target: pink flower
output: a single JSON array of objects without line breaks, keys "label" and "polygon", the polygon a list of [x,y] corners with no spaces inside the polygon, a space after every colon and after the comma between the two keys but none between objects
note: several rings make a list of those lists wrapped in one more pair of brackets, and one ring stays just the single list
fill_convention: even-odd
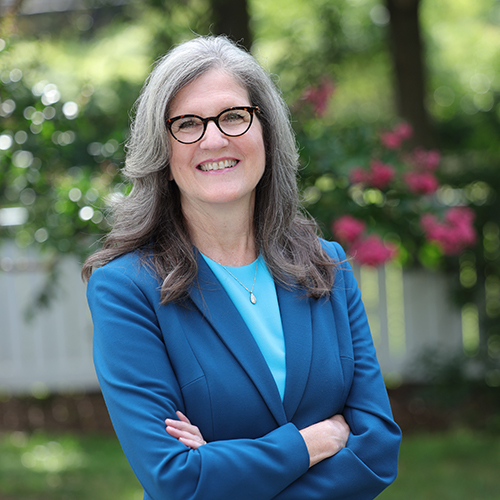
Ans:
[{"label": "pink flower", "polygon": [[459,235],[459,240],[464,247],[469,247],[474,245],[477,240],[477,235],[473,225],[475,218],[475,213],[468,207],[453,207],[448,210],[445,216],[445,222],[449,224],[455,231],[455,233]]},{"label": "pink flower", "polygon": [[407,122],[400,122],[402,123],[398,124],[394,130],[394,133],[398,135],[403,141],[406,140],[410,139],[413,135],[413,129],[411,125]]},{"label": "pink flower", "polygon": [[459,255],[466,248],[473,246],[477,240],[477,235],[473,225],[475,214],[469,207],[454,207],[447,211],[444,218],[444,222],[440,222],[437,217],[431,214],[424,214],[421,218],[420,223],[425,235],[428,240],[435,242],[441,246],[442,250],[445,255]]},{"label": "pink flower", "polygon": [[428,234],[429,234],[433,233],[434,229],[439,225],[437,218],[434,214],[427,213],[422,215],[420,220],[420,224],[423,230]]},{"label": "pink flower", "polygon": [[355,240],[364,232],[366,228],[366,224],[362,221],[355,218],[349,215],[345,215],[336,220],[332,225],[332,231],[337,238],[342,241],[349,243],[351,243]]},{"label": "pink flower", "polygon": [[392,131],[386,132],[381,135],[381,141],[382,145],[388,149],[395,150],[399,149],[404,141],[412,137],[413,133],[413,129],[410,124],[406,122],[402,122],[395,127]]},{"label": "pink flower", "polygon": [[396,133],[392,132],[386,132],[381,135],[381,141],[382,145],[388,149],[395,150],[399,149],[401,146],[403,141],[401,137]]},{"label": "pink flower", "polygon": [[359,165],[358,167],[354,167],[349,173],[349,179],[352,184],[365,183],[369,182],[369,172],[361,167]]},{"label": "pink flower", "polygon": [[370,167],[369,184],[374,187],[378,189],[383,189],[387,187],[392,181],[395,175],[395,169],[391,165],[385,164],[378,160],[372,160]]},{"label": "pink flower", "polygon": [[407,185],[410,191],[414,194],[424,195],[433,193],[439,188],[439,183],[437,179],[432,172],[419,172],[413,171],[405,174],[404,178]]},{"label": "pink flower", "polygon": [[318,86],[311,86],[305,89],[302,98],[313,105],[314,110],[316,114],[321,117],[326,113],[327,109],[328,103],[335,90],[335,86],[332,80],[328,77],[324,77]]},{"label": "pink flower", "polygon": [[385,263],[391,260],[395,257],[397,252],[396,247],[392,244],[386,244],[376,235],[371,235],[363,239],[359,239],[350,246],[349,252],[352,254],[355,261],[362,265],[374,266],[374,267]]},{"label": "pink flower", "polygon": [[453,207],[448,210],[445,216],[445,221],[452,225],[456,227],[466,225],[470,225],[475,219],[475,213],[471,208],[467,207]]},{"label": "pink flower", "polygon": [[384,189],[391,183],[395,176],[395,169],[391,165],[385,164],[379,160],[371,160],[370,169],[366,170],[359,166],[352,169],[349,174],[350,181],[354,184],[362,183],[367,184],[378,189]]},{"label": "pink flower", "polygon": [[441,160],[441,154],[437,149],[430,150],[426,150],[419,147],[414,149],[409,159],[416,169],[420,170],[429,171],[433,171],[437,170]]}]

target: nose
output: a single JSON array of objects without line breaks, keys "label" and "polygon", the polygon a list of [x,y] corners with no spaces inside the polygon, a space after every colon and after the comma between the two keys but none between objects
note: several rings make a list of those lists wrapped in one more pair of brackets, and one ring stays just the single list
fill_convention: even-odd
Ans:
[{"label": "nose", "polygon": [[228,138],[221,132],[217,126],[214,121],[209,121],[204,135],[200,142],[200,147],[203,149],[211,150],[209,149],[217,150],[222,148],[228,145]]}]

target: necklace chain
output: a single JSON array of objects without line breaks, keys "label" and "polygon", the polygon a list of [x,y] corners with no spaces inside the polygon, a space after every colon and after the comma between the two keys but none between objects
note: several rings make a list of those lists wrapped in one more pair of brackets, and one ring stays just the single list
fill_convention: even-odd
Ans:
[{"label": "necklace chain", "polygon": [[236,280],[250,295],[250,300],[252,304],[256,304],[257,303],[257,299],[253,292],[256,280],[258,265],[258,258],[257,260],[254,277],[252,287],[253,288],[249,289],[235,276],[227,269],[225,265],[220,264],[226,271],[226,272]]}]

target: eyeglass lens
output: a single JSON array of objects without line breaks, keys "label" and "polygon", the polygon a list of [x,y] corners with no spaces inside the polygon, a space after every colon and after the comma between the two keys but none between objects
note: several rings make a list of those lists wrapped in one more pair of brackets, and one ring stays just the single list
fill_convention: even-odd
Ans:
[{"label": "eyeglass lens", "polygon": [[[236,136],[243,135],[250,127],[252,120],[252,113],[243,109],[230,109],[222,113],[214,120],[221,131],[228,136]],[[202,118],[192,115],[178,118],[171,123],[171,132],[174,137],[181,142],[188,143],[196,142],[202,138],[206,127]]]}]

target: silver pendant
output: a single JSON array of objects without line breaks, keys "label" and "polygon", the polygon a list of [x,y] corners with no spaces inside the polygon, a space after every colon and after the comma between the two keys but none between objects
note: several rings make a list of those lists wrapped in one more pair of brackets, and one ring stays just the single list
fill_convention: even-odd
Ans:
[{"label": "silver pendant", "polygon": [[257,300],[254,294],[252,293],[254,292],[250,292],[250,302],[251,300],[252,304],[256,304],[257,302]]}]

